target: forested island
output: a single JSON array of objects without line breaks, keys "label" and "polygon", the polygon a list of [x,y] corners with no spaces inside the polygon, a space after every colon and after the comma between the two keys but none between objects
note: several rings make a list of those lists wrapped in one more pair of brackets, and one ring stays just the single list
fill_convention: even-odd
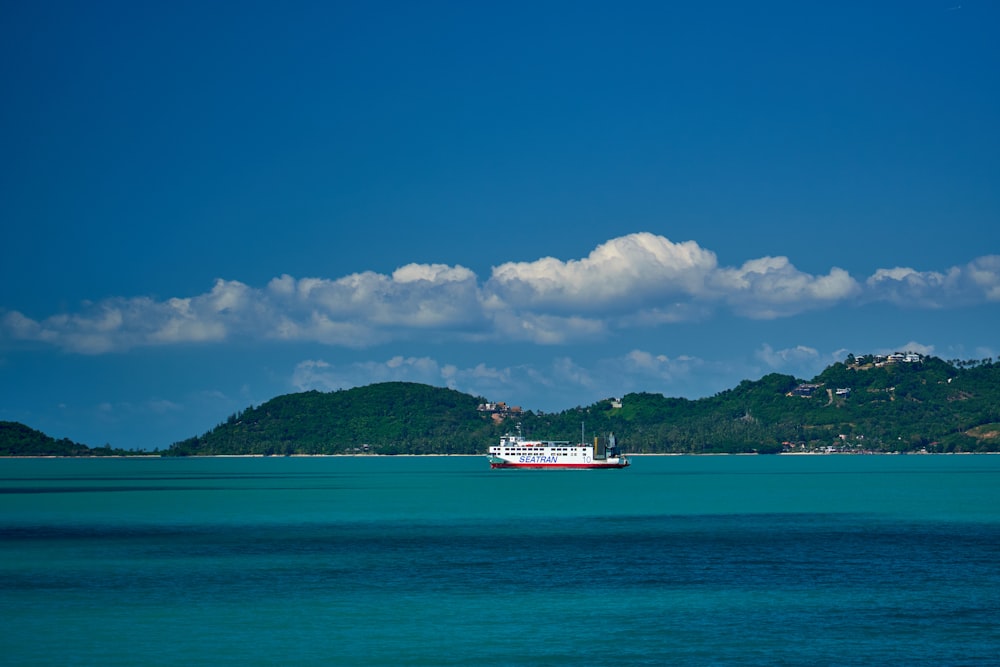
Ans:
[{"label": "forested island", "polygon": [[67,457],[80,456],[119,456],[138,453],[112,448],[108,445],[100,447],[92,447],[64,438],[58,440],[18,422],[0,421],[0,456],[63,456]]},{"label": "forested island", "polygon": [[[519,424],[525,436],[578,442],[583,423],[589,436],[612,432],[629,453],[660,453],[921,452],[936,453],[1000,451],[1000,361],[950,361],[919,355],[849,357],[808,381],[774,373],[703,399],[692,400],[649,393],[633,393],[554,413],[515,409],[458,391],[414,383],[390,382],[326,393],[315,391],[284,395],[232,415],[209,432],[173,444],[158,453],[164,456],[222,455],[443,454],[479,454]],[[0,422],[0,455],[43,456],[89,456],[143,454],[56,440],[16,422]]]}]

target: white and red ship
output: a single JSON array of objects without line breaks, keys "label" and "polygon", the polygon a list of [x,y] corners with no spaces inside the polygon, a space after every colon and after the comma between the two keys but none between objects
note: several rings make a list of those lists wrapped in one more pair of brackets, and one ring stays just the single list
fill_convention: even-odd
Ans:
[{"label": "white and red ship", "polygon": [[567,441],[532,440],[523,438],[519,431],[517,435],[507,434],[501,437],[498,445],[490,446],[488,457],[491,468],[575,469],[589,469],[622,468],[627,467],[630,463],[626,456],[618,451],[614,435],[610,435],[606,441],[602,438],[595,438],[593,445],[583,444],[571,444]]}]

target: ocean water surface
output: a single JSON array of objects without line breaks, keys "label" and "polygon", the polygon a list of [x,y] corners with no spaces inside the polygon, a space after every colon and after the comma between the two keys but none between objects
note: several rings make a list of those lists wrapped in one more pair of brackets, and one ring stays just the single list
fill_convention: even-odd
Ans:
[{"label": "ocean water surface", "polygon": [[205,664],[404,665],[1000,665],[1000,456],[978,456],[796,456],[634,457],[630,469],[565,471],[490,470],[484,457],[403,457],[112,459],[0,459],[0,654],[9,665]]}]

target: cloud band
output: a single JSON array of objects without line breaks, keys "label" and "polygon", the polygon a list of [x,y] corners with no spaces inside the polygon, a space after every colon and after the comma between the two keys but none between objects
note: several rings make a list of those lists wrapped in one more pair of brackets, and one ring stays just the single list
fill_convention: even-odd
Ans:
[{"label": "cloud band", "polygon": [[650,233],[636,233],[610,240],[596,247],[587,257],[565,261],[547,256],[531,262],[509,262],[495,266],[485,282],[466,267],[435,264],[408,264],[387,275],[369,271],[332,279],[279,276],[260,289],[235,280],[218,280],[207,294],[159,301],[144,297],[117,297],[84,305],[79,312],[57,314],[36,320],[14,310],[0,314],[0,336],[9,341],[34,341],[80,354],[100,354],[145,346],[218,342],[239,338],[262,340],[315,342],[329,345],[362,348],[397,340],[494,340],[557,344],[602,338],[616,328],[654,326],[706,318],[722,308],[745,318],[772,319],[839,305],[884,302],[904,307],[937,308],[973,305],[1000,301],[1000,256],[990,254],[940,272],[905,268],[879,269],[862,282],[835,266],[824,276],[800,272],[785,256],[750,259],[738,267],[719,267],[715,254],[692,241],[677,243]]}]

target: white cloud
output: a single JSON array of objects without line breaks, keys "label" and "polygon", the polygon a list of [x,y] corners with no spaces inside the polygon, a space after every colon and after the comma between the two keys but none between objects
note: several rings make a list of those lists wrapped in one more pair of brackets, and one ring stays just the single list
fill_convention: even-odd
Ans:
[{"label": "white cloud", "polygon": [[706,277],[717,268],[716,254],[701,248],[693,241],[676,244],[663,237],[647,233],[637,233],[611,240],[597,247],[584,259],[564,261],[549,257],[530,262],[505,263],[494,268],[486,287],[487,292],[515,309],[567,310],[593,312],[617,311],[675,295],[688,296],[704,294]]},{"label": "white cloud", "polygon": [[472,271],[460,266],[453,267],[441,264],[424,265],[411,263],[394,271],[392,277],[395,282],[401,284],[422,282],[432,284],[463,283],[476,280],[476,276]]},{"label": "white cloud", "polygon": [[1000,255],[989,255],[977,258],[965,265],[952,267],[943,272],[931,271],[920,271],[907,267],[897,267],[890,269],[879,269],[865,282],[868,289],[867,300],[888,301],[901,306],[925,308],[940,308],[1000,301]]},{"label": "white cloud", "polygon": [[814,276],[800,271],[793,266],[786,257],[766,257],[745,262],[740,268],[718,270],[712,277],[712,284],[732,307],[737,314],[756,319],[771,319],[795,314],[807,310],[826,307],[850,298],[860,292],[859,284],[845,271],[835,267],[826,276]]},{"label": "white cloud", "polygon": [[[409,264],[399,269],[389,276],[372,272],[357,273],[333,280],[314,278],[295,279],[286,275],[271,281],[267,294],[274,306],[286,316],[280,338],[299,337],[314,339],[317,327],[288,327],[290,323],[300,321],[353,323],[361,327],[353,333],[361,338],[353,344],[363,344],[365,332],[372,333],[378,329],[393,328],[412,329],[453,328],[457,329],[482,327],[484,322],[475,273],[459,266]],[[352,344],[352,340],[333,335],[340,344]]]},{"label": "white cloud", "polygon": [[986,300],[993,302],[1000,301],[1000,255],[991,255],[978,258],[965,266],[964,274],[973,285],[981,290]]},{"label": "white cloud", "polygon": [[341,389],[347,386],[352,386],[337,375],[328,363],[322,360],[306,360],[297,364],[293,372],[290,382],[297,391],[304,391],[317,390],[327,392]]},{"label": "white cloud", "polygon": [[407,264],[386,275],[369,271],[333,278],[278,276],[261,289],[233,280],[219,280],[204,294],[158,301],[147,297],[113,297],[97,303],[84,303],[78,312],[57,314],[36,320],[16,311],[0,313],[0,336],[6,339],[44,343],[80,354],[99,354],[146,346],[223,342],[237,338],[268,341],[309,342],[360,349],[399,340],[490,342],[526,342],[551,345],[607,339],[612,333],[636,327],[657,327],[680,322],[705,321],[721,308],[751,319],[770,319],[837,305],[878,301],[923,308],[949,307],[1000,301],[1000,256],[990,255],[944,271],[921,271],[904,267],[876,270],[862,285],[837,266],[818,276],[798,270],[786,256],[749,259],[737,267],[719,267],[715,254],[692,241],[677,243],[651,233],[637,233],[609,240],[581,259],[562,260],[549,257],[530,262],[507,262],[495,267],[485,284],[467,267],[438,264]]},{"label": "white cloud", "polygon": [[785,371],[789,369],[796,370],[806,367],[813,367],[825,365],[828,361],[820,359],[820,354],[816,349],[802,345],[791,348],[787,348],[780,350],[774,350],[769,344],[764,344],[755,354],[756,358],[763,362],[769,369]]},{"label": "white cloud", "polygon": [[606,323],[602,320],[575,316],[562,316],[538,314],[528,312],[520,313],[509,311],[499,311],[493,314],[494,335],[504,341],[526,341],[540,344],[555,345],[577,340],[598,339],[606,334]]},{"label": "white cloud", "polygon": [[642,376],[653,377],[670,381],[689,375],[693,370],[705,364],[702,360],[688,355],[682,355],[672,358],[663,354],[655,354],[642,350],[634,349],[625,355],[622,361],[622,367],[628,372]]},{"label": "white cloud", "polygon": [[569,383],[578,387],[590,389],[596,387],[597,383],[591,373],[586,369],[577,364],[570,357],[560,357],[553,360],[552,365],[552,382],[558,384]]},{"label": "white cloud", "polygon": [[906,267],[898,267],[890,269],[879,269],[865,282],[869,290],[871,299],[888,301],[901,305],[917,305],[925,307],[941,307],[945,303],[940,299],[955,288],[959,271],[954,268],[946,274],[935,272],[922,272]]}]

